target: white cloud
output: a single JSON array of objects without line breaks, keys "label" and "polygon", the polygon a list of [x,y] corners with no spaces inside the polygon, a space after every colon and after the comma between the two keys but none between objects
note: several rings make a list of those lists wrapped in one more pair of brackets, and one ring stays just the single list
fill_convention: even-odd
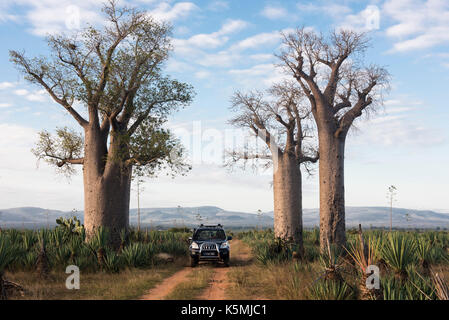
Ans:
[{"label": "white cloud", "polygon": [[207,71],[201,70],[203,71],[199,71],[195,73],[195,77],[199,79],[205,79],[210,77],[211,75],[211,73]]},{"label": "white cloud", "polygon": [[9,82],[0,82],[0,90],[11,88],[13,88],[15,85],[15,83]]},{"label": "white cloud", "polygon": [[245,21],[241,20],[228,20],[222,27],[218,32],[220,34],[228,34],[236,32],[241,30],[247,27],[248,25],[249,24]]},{"label": "white cloud", "polygon": [[306,3],[308,4],[297,3],[297,6],[300,12],[308,13],[323,14],[323,13],[334,18],[340,18],[352,12],[351,8],[345,5],[338,4],[331,2],[327,2],[323,4]]},{"label": "white cloud", "polygon": [[231,50],[240,50],[251,49],[264,46],[273,45],[280,42],[281,36],[279,31],[275,31],[267,33],[262,33],[252,36],[240,41],[230,47]]},{"label": "white cloud", "polygon": [[29,91],[25,89],[18,89],[14,91],[14,94],[21,96],[25,96],[25,95],[29,94]]},{"label": "white cloud", "polygon": [[[225,46],[229,40],[230,35],[235,33],[247,27],[248,23],[242,20],[227,20],[218,31],[206,34],[197,34],[187,39],[173,39],[173,43],[175,50],[177,61],[170,65],[172,67],[176,65],[187,67],[185,69],[189,68],[189,64],[193,62],[194,63],[206,67],[214,66],[227,67],[238,61],[239,55],[226,50],[211,52],[209,51]],[[179,61],[179,59],[186,61],[186,62]]]},{"label": "white cloud", "polygon": [[15,20],[20,19],[30,24],[30,32],[36,35],[43,36],[49,34],[59,33],[63,31],[68,31],[77,29],[88,23],[97,23],[101,21],[100,14],[100,9],[104,2],[100,0],[95,0],[91,1],[87,0],[72,1],[68,0],[17,0],[15,1],[7,0],[6,5],[16,4],[24,7],[24,13]]},{"label": "white cloud", "polygon": [[269,19],[274,20],[278,19],[285,18],[288,16],[288,13],[286,9],[282,7],[278,6],[277,7],[268,5],[269,6],[265,6],[261,13],[261,15]]},{"label": "white cloud", "polygon": [[242,57],[238,54],[226,51],[221,51],[216,53],[204,54],[198,57],[195,61],[198,64],[205,67],[220,67],[225,68],[230,67],[236,64]]},{"label": "white cloud", "polygon": [[70,182],[61,176],[56,175],[54,168],[48,166],[45,162],[41,161],[37,168],[37,160],[30,151],[37,139],[37,132],[31,128],[14,124],[6,123],[0,123],[0,132],[8,133],[0,135],[0,195],[0,208],[27,206],[38,206],[46,208],[51,207],[51,208],[67,210],[71,208],[82,208],[83,202],[82,197],[83,191],[81,174],[74,176]]},{"label": "white cloud", "polygon": [[46,96],[40,91],[38,92],[29,94],[26,98],[27,100],[35,102],[43,102],[47,100],[47,96]]},{"label": "white cloud", "polygon": [[43,102],[47,100],[47,98],[45,90],[39,90],[32,92],[29,91],[25,89],[16,89],[18,90],[14,90],[13,93],[19,96],[25,97],[28,101],[39,102]]},{"label": "white cloud", "polygon": [[197,34],[187,39],[173,39],[173,43],[176,51],[182,54],[198,54],[195,50],[196,48],[209,49],[214,49],[218,47],[222,46],[230,39],[226,36],[241,30],[246,27],[248,23],[242,20],[229,20],[217,31],[212,33],[206,34]]},{"label": "white cloud", "polygon": [[12,106],[12,104],[8,103],[0,103],[0,109],[4,108],[8,108]]},{"label": "white cloud", "polygon": [[246,69],[233,69],[229,71],[229,74],[234,76],[239,83],[250,89],[258,88],[256,89],[264,89],[260,86],[269,86],[276,82],[278,82],[288,78],[282,71],[273,64],[266,63],[268,64],[258,64]]},{"label": "white cloud", "polygon": [[400,52],[430,48],[439,45],[449,42],[449,1],[429,0],[424,1],[408,0],[402,0],[398,1],[388,0],[384,3],[383,9],[383,13],[389,16],[394,23],[386,31],[386,35],[397,40],[392,49],[393,52]]},{"label": "white cloud", "polygon": [[360,31],[367,31],[376,30],[380,28],[381,18],[380,11],[378,7],[374,5],[368,5],[366,8],[359,12],[354,14],[347,14],[344,18],[339,24],[338,29],[348,29]]},{"label": "white cloud", "polygon": [[391,115],[389,114],[371,119],[362,125],[363,129],[353,138],[355,144],[364,145],[378,145],[386,147],[395,148],[426,147],[426,148],[441,144],[445,142],[447,138],[439,129],[427,126],[421,123],[416,122],[405,114],[401,114],[408,110],[402,110],[397,114]]},{"label": "white cloud", "polygon": [[[24,14],[20,17],[0,12],[0,23],[7,19],[23,20],[27,22],[31,25],[30,32],[36,35],[43,36],[51,34],[76,30],[88,23],[93,24],[97,24],[104,20],[102,16],[101,9],[104,4],[105,0],[80,0],[76,1],[70,0],[4,0],[3,6],[6,8],[13,5],[20,5],[24,7]],[[179,2],[173,5],[165,1],[159,3],[154,9],[148,11],[157,19],[167,21],[173,21],[185,17],[198,8],[193,2]],[[126,1],[131,6],[135,5],[140,6],[142,2],[149,4],[153,4],[157,1],[149,1],[134,0],[130,1]],[[125,0],[120,2],[125,3]]]},{"label": "white cloud", "polygon": [[7,14],[0,12],[0,23],[3,23],[9,21],[17,21],[18,19],[18,17],[13,15]]},{"label": "white cloud", "polygon": [[187,17],[192,11],[199,9],[194,3],[190,2],[178,2],[172,6],[168,3],[162,2],[154,9],[149,12],[151,16],[159,20],[166,21],[171,21],[182,18]]},{"label": "white cloud", "polygon": [[274,58],[273,54],[265,54],[262,53],[258,54],[253,54],[249,56],[250,59],[257,62],[261,62],[271,60]]},{"label": "white cloud", "polygon": [[212,11],[223,11],[229,9],[229,3],[226,1],[214,1],[208,5],[207,8],[208,9]]}]

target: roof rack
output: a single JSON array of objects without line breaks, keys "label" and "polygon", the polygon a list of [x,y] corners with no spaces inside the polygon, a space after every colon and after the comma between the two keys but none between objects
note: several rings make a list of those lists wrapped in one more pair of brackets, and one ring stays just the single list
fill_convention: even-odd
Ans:
[{"label": "roof rack", "polygon": [[207,225],[201,224],[200,227],[209,227],[213,228],[214,227],[218,227],[222,228],[223,226],[221,224],[211,225]]}]

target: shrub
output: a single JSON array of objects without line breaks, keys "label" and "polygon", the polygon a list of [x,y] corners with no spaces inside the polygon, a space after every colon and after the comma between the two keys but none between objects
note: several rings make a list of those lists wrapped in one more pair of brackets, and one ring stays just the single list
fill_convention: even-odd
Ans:
[{"label": "shrub", "polygon": [[311,286],[309,290],[309,294],[310,298],[318,300],[349,300],[354,299],[354,293],[352,289],[345,282],[334,280],[329,280],[321,279],[316,282]]},{"label": "shrub", "polygon": [[382,251],[382,257],[392,269],[396,272],[396,276],[400,277],[403,280],[407,278],[407,272],[406,270],[409,265],[415,263],[416,261],[415,251],[416,249],[415,241],[409,236],[401,233],[396,232],[389,235],[385,244]]}]

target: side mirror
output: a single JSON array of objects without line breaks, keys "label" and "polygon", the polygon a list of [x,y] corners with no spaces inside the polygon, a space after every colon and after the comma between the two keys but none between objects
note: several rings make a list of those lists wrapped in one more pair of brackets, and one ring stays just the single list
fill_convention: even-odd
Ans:
[{"label": "side mirror", "polygon": [[227,238],[228,242],[230,240],[232,240],[232,236],[228,236]]}]

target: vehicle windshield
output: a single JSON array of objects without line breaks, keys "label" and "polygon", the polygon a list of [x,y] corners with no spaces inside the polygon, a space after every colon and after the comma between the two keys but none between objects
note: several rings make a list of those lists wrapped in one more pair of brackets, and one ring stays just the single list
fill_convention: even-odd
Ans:
[{"label": "vehicle windshield", "polygon": [[199,241],[216,240],[226,240],[225,232],[221,229],[203,229],[201,230],[197,230],[193,236],[193,240]]}]

